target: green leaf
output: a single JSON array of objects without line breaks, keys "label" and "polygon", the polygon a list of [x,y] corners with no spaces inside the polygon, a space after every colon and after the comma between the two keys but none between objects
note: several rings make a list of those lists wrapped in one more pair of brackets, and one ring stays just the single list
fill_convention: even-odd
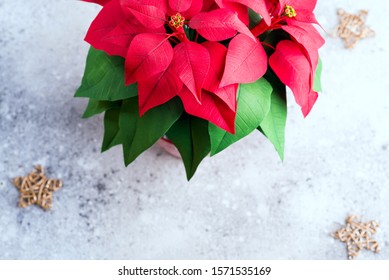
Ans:
[{"label": "green leaf", "polygon": [[256,26],[262,19],[262,17],[257,13],[256,12],[249,8],[249,13],[250,25],[250,29]]},{"label": "green leaf", "polygon": [[322,62],[320,58],[319,57],[318,65],[316,69],[316,70],[314,78],[314,83],[313,90],[317,92],[321,92],[322,90],[321,78],[322,72]]},{"label": "green leaf", "polygon": [[110,109],[106,111],[104,118],[104,137],[101,151],[104,152],[117,145],[121,144],[122,142],[119,125],[119,118],[121,110],[120,106],[119,108]]},{"label": "green leaf", "polygon": [[210,140],[208,130],[208,121],[203,120],[192,116],[186,116],[175,123],[170,129],[167,134],[168,138],[173,142],[179,151],[183,160],[185,167],[188,181],[192,178],[196,171],[198,166],[201,162],[210,152]]},{"label": "green leaf", "polygon": [[210,123],[209,126],[209,131],[211,142],[211,156],[215,155],[252,132],[258,127],[270,110],[272,86],[263,78],[251,84],[240,84],[238,92],[238,105],[235,125],[236,125],[236,134],[231,134]]},{"label": "green leaf", "polygon": [[124,155],[125,165],[127,166],[132,162],[143,152],[152,146],[160,138],[165,135],[172,125],[178,120],[184,110],[181,102],[177,97],[164,104],[147,111],[142,117],[139,116],[138,99],[134,98],[128,99],[123,101],[119,119],[119,123]]},{"label": "green leaf", "polygon": [[271,105],[270,110],[268,114],[264,119],[260,125],[259,129],[272,143],[283,161],[284,157],[285,130],[286,123],[287,113],[286,91],[285,86],[279,88],[277,87],[274,88],[271,99]]},{"label": "green leaf", "polygon": [[74,97],[89,97],[97,100],[114,101],[125,99],[137,96],[137,85],[135,84],[129,86],[125,86],[124,75],[124,59],[120,57],[112,56],[107,55],[105,52],[91,48],[88,55],[85,71],[81,84]]},{"label": "green leaf", "polygon": [[89,118],[95,115],[97,115],[103,112],[113,108],[117,108],[120,107],[121,103],[120,101],[110,102],[112,101],[101,101],[93,99],[89,99],[89,102],[87,107],[84,113],[83,118]]}]

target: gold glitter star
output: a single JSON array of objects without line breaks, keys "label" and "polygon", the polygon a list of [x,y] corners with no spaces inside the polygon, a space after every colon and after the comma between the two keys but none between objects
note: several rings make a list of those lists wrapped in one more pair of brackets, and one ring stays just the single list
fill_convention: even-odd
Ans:
[{"label": "gold glitter star", "polygon": [[339,230],[332,234],[333,237],[347,244],[348,254],[349,259],[352,259],[358,256],[361,251],[365,248],[379,254],[380,248],[378,242],[371,237],[377,232],[379,225],[376,221],[372,221],[365,223],[355,221],[356,216],[351,216],[346,219],[346,227]]},{"label": "gold glitter star", "polygon": [[19,206],[23,208],[27,207],[33,204],[39,205],[41,207],[45,210],[52,208],[53,193],[62,187],[62,181],[55,179],[47,179],[44,173],[42,166],[36,165],[34,171],[24,177],[18,177],[13,179],[13,183],[20,192]]},{"label": "gold glitter star", "polygon": [[351,14],[346,12],[342,9],[339,9],[337,13],[338,13],[340,24],[337,26],[336,31],[337,36],[338,36],[344,40],[345,47],[350,49],[354,47],[361,39],[374,36],[375,32],[365,24],[367,17],[368,13],[366,10],[362,10],[356,15]]}]

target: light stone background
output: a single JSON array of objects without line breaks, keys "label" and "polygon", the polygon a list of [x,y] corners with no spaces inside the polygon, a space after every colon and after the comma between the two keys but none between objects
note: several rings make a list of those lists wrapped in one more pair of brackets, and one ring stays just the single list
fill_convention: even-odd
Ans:
[{"label": "light stone background", "polygon": [[[377,238],[383,247],[379,256],[366,251],[359,259],[389,259],[389,171],[389,81],[387,72],[389,57],[388,1],[337,0],[319,0],[316,13],[326,32],[327,45],[320,51],[324,64],[323,83],[324,91],[311,114],[304,121],[297,106],[290,102],[285,159],[283,164],[270,144],[257,132],[217,156],[204,160],[192,182],[187,183],[181,162],[164,153],[159,147],[153,147],[128,168],[123,165],[121,148],[116,148],[104,154],[99,153],[102,136],[102,117],[81,120],[86,100],[74,99],[73,95],[82,77],[88,46],[82,38],[99,8],[95,5],[69,0],[0,0],[0,259],[346,259],[345,245],[332,239],[329,234],[340,227],[348,214],[359,214],[366,220],[377,219],[381,226]],[[20,210],[17,206],[18,192],[10,183],[11,178],[28,173],[36,163],[47,166],[49,176],[62,178],[66,184],[55,195],[53,210],[46,213],[35,207]],[[363,40],[353,51],[344,49],[341,41],[329,36],[337,22],[336,10],[339,6],[354,13],[361,9],[369,9],[368,23],[377,33],[376,38]]]}]

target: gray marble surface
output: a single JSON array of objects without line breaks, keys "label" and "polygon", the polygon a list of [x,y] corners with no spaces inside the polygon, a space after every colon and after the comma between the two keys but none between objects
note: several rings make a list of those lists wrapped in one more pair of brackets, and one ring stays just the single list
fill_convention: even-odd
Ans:
[{"label": "gray marble surface", "polygon": [[[376,219],[381,225],[377,237],[382,247],[380,255],[364,252],[359,259],[389,259],[389,184],[389,80],[386,75],[389,62],[389,36],[388,21],[389,1],[355,1],[318,0],[317,16],[326,31],[327,45],[320,51],[324,64],[323,83],[324,91],[310,116],[304,121],[297,106],[290,102],[285,159],[282,164],[270,143],[256,132],[216,157],[206,159],[191,182],[187,183],[181,162],[164,153],[159,147],[153,147],[126,169],[123,164],[121,148],[116,148],[104,154],[99,153],[102,136],[102,118],[80,119],[87,101],[72,97],[80,82],[88,47],[83,38],[89,24],[98,10],[97,6],[77,1],[66,0],[48,1],[0,0],[0,259],[346,259],[345,245],[332,239],[329,234],[341,226],[348,214],[359,214],[365,220]],[[37,162],[45,166],[49,176],[64,179],[64,187],[55,194],[53,211],[44,212],[36,207],[21,209],[17,208],[18,192],[10,182],[10,178],[28,173]],[[376,32],[376,38],[363,40],[353,51],[344,49],[341,41],[329,36],[337,23],[336,10],[339,6],[354,13],[361,9],[369,9],[368,23]]]}]

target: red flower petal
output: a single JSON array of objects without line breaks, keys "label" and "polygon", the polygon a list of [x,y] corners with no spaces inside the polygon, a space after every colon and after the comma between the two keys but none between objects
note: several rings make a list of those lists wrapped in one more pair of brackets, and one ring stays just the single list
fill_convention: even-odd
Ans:
[{"label": "red flower petal", "polygon": [[317,0],[279,0],[282,10],[283,12],[285,5],[289,5],[293,7],[296,11],[298,14],[298,10],[304,10],[312,11],[315,9],[317,2]]},{"label": "red flower petal", "polygon": [[111,1],[112,0],[83,0],[81,1],[87,2],[91,2],[96,3],[101,5],[105,5],[107,3]]},{"label": "red flower petal", "polygon": [[219,88],[220,81],[222,77],[225,65],[226,58],[227,52],[227,47],[220,43],[216,42],[205,42],[201,44],[208,50],[210,57],[210,68],[208,74],[204,83],[203,88],[209,91],[213,91]]},{"label": "red flower petal", "polygon": [[138,21],[146,27],[152,28],[153,29],[161,27],[165,24],[165,12],[161,10],[157,7],[148,5],[129,5],[124,8],[125,9],[126,9],[132,13],[138,20]]},{"label": "red flower petal", "polygon": [[215,5],[215,0],[203,0],[202,10],[200,11],[207,12],[213,9],[213,7],[217,7]]},{"label": "red flower petal", "polygon": [[201,90],[203,86],[205,80],[210,66],[210,56],[208,50],[204,47],[196,43],[187,41],[189,42],[183,42],[177,45],[174,49],[174,60],[175,66],[177,73],[181,80],[188,88],[193,94],[198,101],[201,102]]},{"label": "red flower petal", "polygon": [[310,64],[303,52],[297,44],[288,40],[284,40],[277,44],[276,50],[269,60],[269,64],[281,81],[291,89],[295,97],[296,102],[301,106],[304,116],[308,115],[317,98],[317,93],[312,91],[311,74],[311,69]]},{"label": "red flower petal", "polygon": [[288,25],[286,25],[282,26],[283,29],[291,35],[297,41],[301,44],[308,47],[309,46],[313,46],[317,49],[323,46],[325,42],[323,38],[317,30],[312,24],[291,20],[287,20]]},{"label": "red flower petal", "polygon": [[112,31],[126,19],[121,7],[118,1],[112,1],[105,5],[96,18],[92,23],[86,35],[85,40],[95,48],[104,51],[110,55],[117,55],[125,57],[127,50],[128,46],[124,46],[119,44],[116,44],[115,40],[106,39]]},{"label": "red flower petal", "polygon": [[197,117],[207,120],[221,128],[233,134],[235,133],[235,124],[236,112],[232,111],[226,104],[217,97],[209,93],[205,90],[203,90],[202,95],[202,104],[199,104],[189,90],[185,86],[179,94],[184,106],[185,111],[190,114]]},{"label": "red flower petal", "polygon": [[239,3],[246,6],[250,8],[261,16],[268,26],[269,25],[271,24],[271,20],[267,4],[269,0],[255,0],[257,1],[249,0],[223,0],[226,1],[235,3]]},{"label": "red flower petal", "polygon": [[120,52],[118,55],[125,57],[131,42],[135,36],[141,33],[165,33],[164,28],[162,27],[158,29],[150,29],[143,26],[127,19],[122,21],[117,27],[110,32],[103,38],[102,42],[106,43],[110,43],[116,46]]},{"label": "red flower petal", "polygon": [[324,40],[316,29],[311,24],[303,23],[295,21],[291,21],[292,25],[288,25],[282,26],[282,29],[289,33],[293,38],[297,42],[301,45],[306,56],[310,64],[311,68],[311,82],[313,83],[314,76],[318,62],[319,55],[317,50],[324,44]]},{"label": "red flower petal", "polygon": [[183,12],[182,13],[183,16],[188,20],[192,18],[193,16],[198,14],[202,10],[203,6],[203,1],[199,0],[193,0],[191,5],[189,9]]},{"label": "red flower petal", "polygon": [[301,109],[304,116],[305,118],[308,115],[316,102],[318,98],[318,93],[312,90],[311,90],[308,96],[306,104],[304,106],[303,105]]},{"label": "red flower petal", "polygon": [[[191,6],[193,1],[191,0],[168,0],[170,8],[175,11],[178,12],[184,12],[188,10]],[[193,0],[199,2],[201,1],[195,0]]]},{"label": "red flower petal", "polygon": [[143,80],[162,72],[166,70],[170,64],[173,57],[173,50],[166,36],[163,35],[143,33],[136,36],[132,41],[126,57],[125,68],[126,80],[126,84],[132,84],[139,80]]},{"label": "red flower petal", "polygon": [[150,109],[165,103],[175,96],[181,91],[182,87],[182,82],[170,66],[167,70],[148,79],[144,80],[140,80],[138,83],[138,90],[139,102],[140,114],[141,116]]},{"label": "red flower petal", "polygon": [[[139,5],[140,6],[144,5],[157,7],[160,11],[161,10],[165,15],[167,11],[167,0],[123,0],[117,0],[115,1],[119,1],[124,9],[124,11],[126,7]],[[130,13],[129,11],[125,12],[126,14]]]},{"label": "red flower petal", "polygon": [[239,32],[248,36],[255,40],[255,38],[248,28],[238,17],[237,13],[234,12],[228,9],[218,9],[210,12],[202,13],[198,14],[192,18],[189,24],[190,27],[197,30],[201,36],[210,41],[222,41],[233,37]]},{"label": "red flower petal", "polygon": [[255,41],[243,34],[240,34],[231,40],[228,49],[224,74],[220,86],[222,87],[237,83],[250,83],[256,81],[265,74],[267,67],[267,56],[262,46],[259,41]]},{"label": "red flower petal", "polygon": [[305,9],[301,10],[298,10],[297,13],[296,17],[294,19],[297,21],[306,23],[319,24],[313,12]]},{"label": "red flower petal", "polygon": [[250,21],[249,18],[248,7],[239,3],[236,3],[228,2],[228,0],[215,0],[215,1],[220,8],[227,8],[238,13],[238,16],[241,21],[247,26],[248,26]]},{"label": "red flower petal", "polygon": [[209,52],[211,60],[210,67],[207,77],[204,83],[203,88],[208,91],[211,92],[221,99],[232,111],[236,111],[237,98],[236,97],[238,88],[238,84],[235,84],[228,86],[220,88],[220,81],[222,77],[225,65],[226,56],[227,52],[227,48],[223,45],[219,43],[215,42],[206,42],[202,44]]}]

